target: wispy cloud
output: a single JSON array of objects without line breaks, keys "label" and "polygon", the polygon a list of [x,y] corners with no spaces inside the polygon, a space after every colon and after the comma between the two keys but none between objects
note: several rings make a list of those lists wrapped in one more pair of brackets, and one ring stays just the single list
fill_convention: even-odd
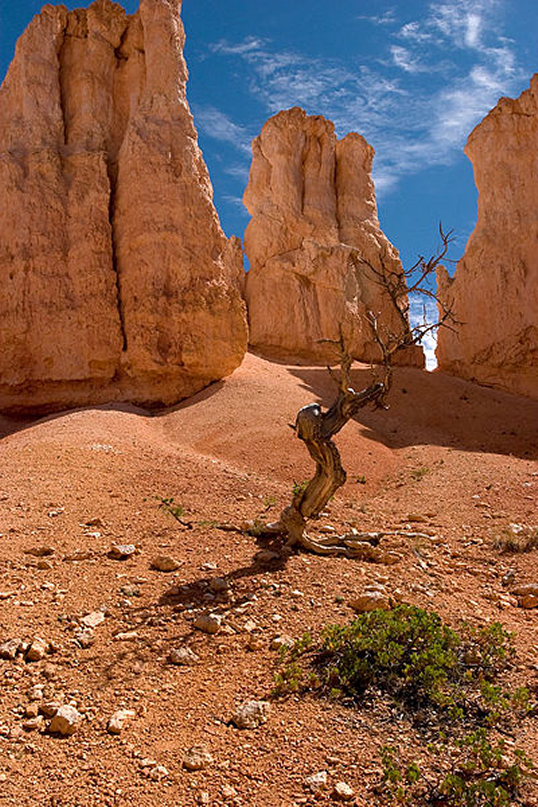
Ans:
[{"label": "wispy cloud", "polygon": [[212,106],[197,106],[195,109],[196,121],[199,128],[203,131],[205,135],[214,139],[230,144],[238,150],[246,155],[251,155],[251,137],[248,133],[245,127],[236,123],[222,111]]},{"label": "wispy cloud", "polygon": [[358,15],[355,19],[369,22],[375,25],[384,26],[392,25],[397,22],[397,17],[395,8],[390,8],[382,14],[376,15]]},{"label": "wispy cloud", "polygon": [[[412,327],[427,325],[438,321],[439,317],[436,304],[432,299],[425,299],[419,295],[410,295],[410,319]],[[435,354],[435,350],[437,345],[437,330],[432,330],[425,335],[421,343],[423,348],[426,360],[426,368],[431,371],[437,367],[437,359]]]},{"label": "wispy cloud", "polygon": [[[503,36],[498,14],[506,0],[430,0],[422,19],[397,21],[395,12],[362,17],[370,22],[395,27],[388,38],[385,51],[355,67],[337,59],[317,58],[294,51],[275,48],[271,41],[251,36],[236,44],[223,40],[212,45],[212,53],[243,61],[250,91],[269,114],[296,105],[303,106],[310,114],[322,114],[334,121],[340,135],[354,130],[361,132],[376,148],[376,183],[380,194],[393,191],[402,176],[418,172],[426,166],[449,164],[459,154],[470,131],[503,94],[510,94],[521,77],[514,45]],[[242,144],[246,152],[247,137],[243,127],[236,133],[229,118],[219,126],[218,118],[209,119],[210,137],[220,132],[222,139]]]}]

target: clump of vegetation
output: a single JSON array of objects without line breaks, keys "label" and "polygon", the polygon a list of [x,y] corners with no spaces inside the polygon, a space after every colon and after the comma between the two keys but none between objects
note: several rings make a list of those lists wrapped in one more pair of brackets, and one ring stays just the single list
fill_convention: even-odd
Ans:
[{"label": "clump of vegetation", "polygon": [[411,471],[411,477],[416,481],[421,481],[430,471],[430,467],[423,466],[418,468]]},{"label": "clump of vegetation", "polygon": [[305,491],[309,484],[309,480],[305,480],[301,482],[294,480],[292,491],[294,497],[298,497],[302,495]]},{"label": "clump of vegetation", "polygon": [[392,611],[377,610],[362,615],[349,624],[328,626],[318,641],[307,633],[291,647],[283,650],[281,666],[276,679],[275,695],[297,692],[313,692],[357,707],[380,696],[392,703],[399,713],[403,710],[422,734],[429,735],[430,764],[425,767],[412,758],[396,764],[397,751],[389,746],[383,750],[384,777],[380,787],[386,797],[408,805],[452,805],[456,807],[494,807],[512,803],[531,767],[530,762],[520,750],[508,755],[503,741],[498,740],[498,733],[511,727],[515,716],[525,716],[535,708],[527,688],[509,691],[501,683],[503,674],[512,664],[515,652],[512,637],[499,622],[480,629],[465,623],[457,630],[445,624],[437,613],[401,604]]},{"label": "clump of vegetation", "polygon": [[494,540],[493,545],[496,550],[505,553],[523,553],[531,551],[538,548],[538,528],[520,524],[509,524]]},{"label": "clump of vegetation", "polygon": [[190,529],[193,527],[192,523],[185,520],[186,511],[183,505],[176,503],[173,497],[166,498],[158,497],[157,498],[160,503],[159,508],[173,517],[181,525]]}]

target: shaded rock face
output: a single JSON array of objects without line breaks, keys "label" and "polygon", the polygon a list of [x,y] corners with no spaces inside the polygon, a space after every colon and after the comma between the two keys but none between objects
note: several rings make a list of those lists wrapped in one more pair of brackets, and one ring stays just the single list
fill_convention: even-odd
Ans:
[{"label": "shaded rock face", "polygon": [[3,201],[0,211],[0,409],[43,410],[110,400],[127,400],[144,405],[173,403],[231,372],[240,362],[246,349],[247,329],[242,291],[243,271],[240,242],[224,237],[213,203],[212,188],[186,98],[187,69],[183,56],[184,35],[180,0],[142,0],[139,12],[132,17],[111,0],[98,0],[90,8],[70,12],[63,6],[45,6],[18,42],[16,55],[0,92],[0,185]]},{"label": "shaded rock face", "polygon": [[538,399],[538,193],[536,152],[538,148],[538,73],[532,80],[531,87],[515,100],[503,98],[471,134],[465,151],[473,163],[479,195],[478,223],[468,243],[465,255],[458,266],[453,280],[443,268],[438,276],[441,297],[461,323],[456,333],[440,330],[437,353],[440,370]]},{"label": "shaded rock face", "polygon": [[[380,229],[374,186],[371,174],[374,151],[362,136],[353,133],[338,141],[333,123],[320,116],[308,116],[301,108],[292,108],[271,118],[253,144],[253,162],[244,201],[252,217],[246,232],[245,245],[251,268],[246,279],[246,296],[249,315],[250,341],[255,351],[269,358],[302,363],[324,363],[336,359],[335,347],[319,341],[325,339],[338,340],[342,324],[352,356],[366,360],[378,360],[380,354],[365,316],[369,310],[378,314],[381,326],[399,332],[401,326],[383,290],[368,267],[356,263],[360,255],[378,269],[382,255],[389,269],[401,272],[399,254]],[[423,354],[421,348],[412,348],[396,355],[404,363],[423,366]]]}]

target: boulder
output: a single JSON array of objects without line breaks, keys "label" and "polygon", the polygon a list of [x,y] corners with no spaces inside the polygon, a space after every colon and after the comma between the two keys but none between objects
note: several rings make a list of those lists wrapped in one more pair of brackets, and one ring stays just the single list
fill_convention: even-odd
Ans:
[{"label": "boulder", "polygon": [[473,163],[476,183],[479,191],[478,221],[453,279],[443,267],[438,274],[440,295],[444,305],[450,307],[460,324],[454,332],[442,328],[439,333],[437,355],[440,370],[467,379],[538,399],[538,255],[536,249],[538,234],[538,192],[535,179],[535,156],[538,145],[538,73],[528,89],[517,99],[501,98],[497,105],[473,131],[467,143],[466,152]]},{"label": "boulder", "polygon": [[[267,358],[299,363],[323,364],[337,360],[335,346],[320,340],[338,340],[342,327],[353,358],[379,361],[380,353],[367,318],[368,311],[378,316],[381,330],[406,331],[376,275],[384,263],[387,271],[401,273],[402,267],[398,252],[381,231],[373,182],[371,174],[374,150],[360,134],[352,133],[338,141],[333,123],[321,116],[309,116],[299,107],[272,116],[253,145],[253,161],[244,201],[252,217],[246,232],[245,245],[250,264],[246,282],[246,295],[250,327],[250,342],[254,350]],[[413,347],[397,355],[399,362],[423,367],[423,354],[421,348]]]},{"label": "boulder", "polygon": [[242,289],[244,271],[239,240],[225,238],[213,202],[213,191],[186,96],[187,69],[183,55],[184,39],[180,0],[141,0],[140,11],[131,17],[112,0],[98,0],[87,9],[68,11],[65,6],[46,5],[18,41],[16,54],[0,92],[0,277],[3,291],[0,300],[0,409],[4,411],[43,411],[120,399],[145,406],[174,403],[233,371],[241,361],[246,348],[247,328]]}]

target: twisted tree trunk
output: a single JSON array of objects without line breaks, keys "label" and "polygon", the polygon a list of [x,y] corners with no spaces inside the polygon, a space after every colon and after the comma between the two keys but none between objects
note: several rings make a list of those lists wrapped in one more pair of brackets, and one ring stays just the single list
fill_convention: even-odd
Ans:
[{"label": "twisted tree trunk", "polygon": [[320,404],[314,403],[303,407],[298,413],[293,427],[298,438],[303,441],[316,464],[316,473],[304,490],[295,494],[290,505],[283,510],[278,521],[267,526],[267,532],[287,537],[287,546],[299,546],[319,554],[333,555],[339,554],[354,555],[354,545],[364,542],[364,536],[327,537],[315,540],[309,537],[306,532],[307,520],[319,516],[336,491],[346,482],[346,473],[342,465],[339,451],[332,439],[361,408],[371,403],[381,407],[389,386],[388,380],[374,383],[358,393],[349,384],[349,376],[352,360],[346,353],[342,357],[338,396],[332,406],[324,413]]}]

